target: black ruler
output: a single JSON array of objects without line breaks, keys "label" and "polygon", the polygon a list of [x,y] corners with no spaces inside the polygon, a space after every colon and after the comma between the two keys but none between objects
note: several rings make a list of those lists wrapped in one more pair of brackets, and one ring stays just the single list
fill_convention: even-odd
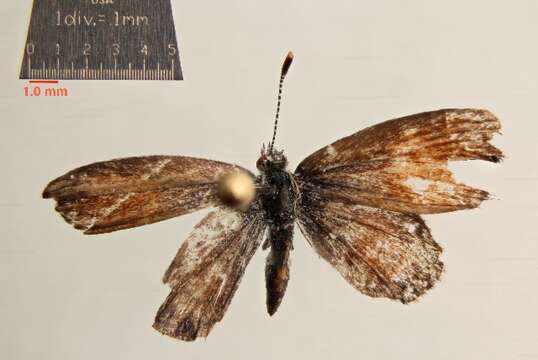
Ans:
[{"label": "black ruler", "polygon": [[20,79],[62,79],[85,80],[179,80],[183,79],[170,0],[34,0],[31,19],[20,75]]}]

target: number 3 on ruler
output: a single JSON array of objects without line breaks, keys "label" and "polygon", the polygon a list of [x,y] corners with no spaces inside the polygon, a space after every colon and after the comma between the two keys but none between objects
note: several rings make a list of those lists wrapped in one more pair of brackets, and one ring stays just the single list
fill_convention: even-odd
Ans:
[{"label": "number 3 on ruler", "polygon": [[169,44],[168,47],[169,52],[169,56],[174,56],[176,54],[177,50],[174,44]]}]

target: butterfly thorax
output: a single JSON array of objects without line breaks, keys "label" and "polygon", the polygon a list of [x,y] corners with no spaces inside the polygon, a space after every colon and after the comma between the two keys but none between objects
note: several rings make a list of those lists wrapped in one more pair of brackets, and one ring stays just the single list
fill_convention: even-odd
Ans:
[{"label": "butterfly thorax", "polygon": [[287,160],[282,152],[273,151],[267,154],[262,151],[262,155],[256,164],[260,171],[259,182],[259,194],[269,227],[266,240],[263,246],[264,249],[271,248],[267,258],[265,271],[267,295],[267,310],[270,315],[275,313],[283,298],[289,278],[289,262],[290,252],[293,247],[292,243],[294,223],[294,204],[298,195],[293,186],[293,175],[286,170]]}]

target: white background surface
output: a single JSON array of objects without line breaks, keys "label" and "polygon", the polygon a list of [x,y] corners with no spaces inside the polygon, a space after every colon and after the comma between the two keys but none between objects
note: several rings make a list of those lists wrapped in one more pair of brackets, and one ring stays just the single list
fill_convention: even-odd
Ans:
[{"label": "white background surface", "polygon": [[[24,98],[22,89],[27,82],[17,79],[26,36],[31,0],[1,2],[0,113],[0,280],[0,358],[5,359],[269,359],[281,358],[336,359],[538,359],[538,291],[537,184],[538,5],[537,1],[322,1],[223,1],[217,2],[173,1],[185,78],[185,82],[62,82],[71,91],[68,98]],[[288,48],[297,55],[285,88],[278,147],[284,147],[293,167],[310,152],[338,138],[385,119],[446,107],[487,107],[501,119],[504,135],[493,140],[507,155],[502,165],[472,162],[454,166],[459,179],[492,192],[497,199],[484,203],[480,209],[425,217],[437,241],[446,249],[442,257],[447,269],[441,282],[419,302],[408,306],[382,299],[371,299],[355,291],[330,266],[317,257],[297,231],[289,289],[279,312],[272,319],[265,313],[264,253],[256,254],[223,321],[216,326],[208,339],[186,344],[160,335],[151,328],[153,316],[169,290],[159,281],[182,240],[204,213],[197,213],[150,226],[89,238],[70,228],[53,210],[53,202],[40,199],[40,193],[48,181],[75,167],[100,160],[133,155],[181,154],[233,162],[254,170],[261,143],[270,139],[279,68]]]}]

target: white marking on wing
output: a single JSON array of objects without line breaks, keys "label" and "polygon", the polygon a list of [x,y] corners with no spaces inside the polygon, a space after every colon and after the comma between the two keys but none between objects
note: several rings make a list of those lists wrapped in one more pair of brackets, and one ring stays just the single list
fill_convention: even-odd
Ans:
[{"label": "white marking on wing", "polygon": [[409,187],[412,191],[418,194],[421,194],[425,192],[429,188],[432,183],[432,181],[425,179],[420,178],[411,176],[406,180],[405,185]]},{"label": "white marking on wing", "polygon": [[142,180],[147,180],[153,176],[158,175],[163,169],[167,164],[171,162],[171,159],[164,159],[160,161],[151,169],[151,170],[149,173],[142,176]]}]

